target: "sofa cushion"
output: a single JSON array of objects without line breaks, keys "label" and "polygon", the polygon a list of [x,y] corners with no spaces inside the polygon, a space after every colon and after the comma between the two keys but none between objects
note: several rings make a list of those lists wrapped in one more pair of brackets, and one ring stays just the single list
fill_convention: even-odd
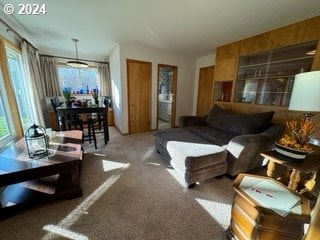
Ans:
[{"label": "sofa cushion", "polygon": [[185,129],[198,136],[208,141],[213,144],[221,146],[227,145],[229,142],[235,135],[227,133],[218,129],[204,126],[195,126],[193,127],[186,127]]},{"label": "sofa cushion", "polygon": [[236,123],[238,118],[238,114],[236,114],[230,111],[225,110],[216,105],[214,105],[210,112],[208,114],[206,121],[207,126],[212,127],[218,129],[227,133],[232,133],[230,130],[232,126]]},{"label": "sofa cushion", "polygon": [[270,127],[271,121],[273,117],[274,113],[274,111],[269,111],[271,112],[265,112],[249,114],[240,114],[237,116],[237,120],[232,125],[230,129],[230,132],[236,135],[251,134],[261,133],[269,127]]},{"label": "sofa cushion", "polygon": [[157,139],[162,146],[166,147],[168,141],[178,141],[194,143],[210,144],[211,143],[205,140],[205,139],[193,134],[185,129],[179,128],[172,128],[168,129],[163,129],[159,130],[154,133],[155,138]]},{"label": "sofa cushion", "polygon": [[[192,143],[176,141],[169,141],[167,145],[167,149],[173,161],[182,169],[187,169],[191,172],[198,169],[202,169],[208,167],[221,164],[222,163],[226,165],[227,155],[227,151],[223,148],[219,146],[211,144],[206,144]],[[220,173],[223,174],[226,172],[226,168],[224,172]]]}]

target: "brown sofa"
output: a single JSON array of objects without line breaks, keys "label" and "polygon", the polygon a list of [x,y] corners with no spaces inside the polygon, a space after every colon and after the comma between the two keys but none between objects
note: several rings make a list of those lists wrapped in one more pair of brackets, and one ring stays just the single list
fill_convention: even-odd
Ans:
[{"label": "brown sofa", "polygon": [[250,114],[238,114],[223,109],[215,105],[207,115],[203,117],[189,116],[182,116],[179,120],[179,128],[171,129],[165,129],[154,132],[156,149],[169,164],[172,160],[167,148],[168,141],[176,141],[193,143],[212,144],[223,147],[227,152],[227,174],[234,176],[242,172],[246,172],[261,166],[262,162],[261,152],[272,149],[277,138],[281,136],[284,126],[271,123],[274,112],[266,112]]}]

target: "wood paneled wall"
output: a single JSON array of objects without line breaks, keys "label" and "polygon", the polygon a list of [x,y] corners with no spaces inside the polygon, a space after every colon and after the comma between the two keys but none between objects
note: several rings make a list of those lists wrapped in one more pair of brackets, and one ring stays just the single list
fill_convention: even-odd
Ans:
[{"label": "wood paneled wall", "polygon": [[[320,16],[312,18],[267,32],[222,46],[217,49],[216,56],[215,75],[214,77],[215,81],[233,81],[233,87],[232,96],[234,91],[239,56],[251,54],[273,49],[315,40],[320,40]],[[296,118],[300,118],[302,113],[293,111],[288,111],[287,107],[274,106],[251,104],[237,103],[233,103],[231,98],[231,102],[223,103],[225,102],[213,102],[224,108],[232,110],[236,112],[241,112],[245,113],[267,111],[271,110],[275,111],[275,115],[273,121],[277,123],[284,124],[287,119]],[[320,41],[319,41],[316,53],[312,67],[312,70],[320,70]],[[318,123],[320,129],[320,112],[317,112],[313,118],[314,121]]]},{"label": "wood paneled wall", "polygon": [[[310,41],[320,39],[320,15],[300,22],[276,29],[272,31],[268,32],[232,43],[222,46],[217,49],[216,56],[215,81],[219,81],[230,80],[234,81],[233,87],[234,89],[237,70],[237,63],[240,56],[264,51],[276,48],[288,46]],[[226,109],[232,110],[236,112],[246,113],[268,111],[275,111],[273,122],[277,123],[284,124],[286,120],[294,118],[300,118],[302,113],[293,111],[288,111],[287,107],[260,105],[228,102],[230,103],[217,102],[217,104]],[[312,220],[305,239],[309,240],[317,238],[320,234],[320,196],[318,200],[312,216]],[[318,43],[316,54],[312,66],[312,70],[320,70],[320,40]],[[320,112],[316,112],[312,120],[318,124],[318,129],[320,129]],[[318,148],[315,151],[320,152]]]}]

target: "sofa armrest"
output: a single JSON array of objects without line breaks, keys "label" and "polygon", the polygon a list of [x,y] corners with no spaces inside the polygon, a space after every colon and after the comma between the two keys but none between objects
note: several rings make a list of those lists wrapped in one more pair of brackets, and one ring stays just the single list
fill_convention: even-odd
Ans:
[{"label": "sofa armrest", "polygon": [[201,117],[195,116],[180,116],[179,119],[179,127],[184,128],[182,127],[195,126],[205,126],[206,124],[205,119],[206,121],[206,116]]},{"label": "sofa armrest", "polygon": [[227,146],[228,156],[228,175],[235,176],[241,172],[245,172],[262,166],[262,158],[260,155],[261,152],[266,151],[272,149],[277,138],[280,137],[283,131],[284,127],[280,125],[273,124],[270,128],[263,132],[258,134],[239,135],[231,139]]}]

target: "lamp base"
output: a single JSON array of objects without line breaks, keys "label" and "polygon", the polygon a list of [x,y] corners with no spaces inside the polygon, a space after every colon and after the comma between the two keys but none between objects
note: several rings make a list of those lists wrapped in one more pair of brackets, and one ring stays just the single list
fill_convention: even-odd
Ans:
[{"label": "lamp base", "polygon": [[295,163],[303,163],[305,158],[306,158],[309,153],[305,151],[302,151],[291,148],[275,143],[275,147],[274,149],[277,153],[281,155],[285,161],[289,161]]},{"label": "lamp base", "polygon": [[310,120],[312,116],[313,118],[314,114],[313,114],[309,111],[309,112],[303,114],[303,115],[305,119],[306,120]]}]

